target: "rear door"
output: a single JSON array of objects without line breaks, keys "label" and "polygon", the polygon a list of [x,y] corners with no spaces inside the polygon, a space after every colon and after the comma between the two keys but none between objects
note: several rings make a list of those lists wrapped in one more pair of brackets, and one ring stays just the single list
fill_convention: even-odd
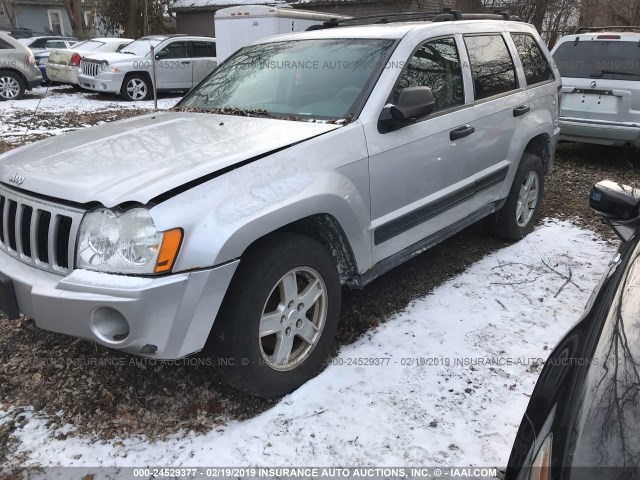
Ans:
[{"label": "rear door", "polygon": [[196,40],[188,42],[189,46],[189,50],[192,62],[192,85],[196,85],[201,81],[215,69],[217,65],[216,56],[216,43],[213,41]]},{"label": "rear door", "polygon": [[478,191],[479,202],[483,204],[497,200],[505,194],[505,183],[511,166],[519,163],[522,147],[513,140],[519,123],[524,121],[525,117],[531,113],[526,88],[520,85],[516,69],[505,36],[500,33],[481,33],[464,36],[473,81],[474,99],[474,109],[476,120],[476,160],[480,176],[485,179],[482,189]]},{"label": "rear door", "polygon": [[570,118],[591,119],[599,121],[640,123],[640,36],[633,40],[616,39],[607,37],[621,38],[621,35],[600,35],[596,36],[578,36],[573,40],[563,42],[554,49],[553,57],[563,79],[563,95],[561,109],[561,116]]}]

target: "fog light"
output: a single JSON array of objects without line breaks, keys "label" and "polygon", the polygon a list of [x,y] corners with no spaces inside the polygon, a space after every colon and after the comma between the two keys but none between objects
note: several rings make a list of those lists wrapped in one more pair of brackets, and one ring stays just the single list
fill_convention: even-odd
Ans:
[{"label": "fog light", "polygon": [[116,310],[110,307],[101,307],[94,311],[91,321],[91,328],[94,334],[100,339],[108,343],[115,343],[124,341],[129,336],[130,330],[128,323],[124,316]]}]

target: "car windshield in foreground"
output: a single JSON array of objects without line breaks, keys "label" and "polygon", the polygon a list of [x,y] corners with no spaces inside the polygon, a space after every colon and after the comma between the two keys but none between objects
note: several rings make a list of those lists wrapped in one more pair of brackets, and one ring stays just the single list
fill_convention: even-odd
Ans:
[{"label": "car windshield in foreground", "polygon": [[138,56],[145,56],[149,54],[152,45],[155,47],[164,40],[160,38],[142,38],[132,42],[123,49],[120,53],[130,54]]},{"label": "car windshield in foreground", "polygon": [[599,78],[615,80],[640,80],[640,49],[637,42],[623,41],[581,40],[577,42],[569,41],[561,44],[553,55],[555,63],[560,71],[562,77],[579,78]]},{"label": "car windshield in foreground", "polygon": [[323,39],[267,43],[244,48],[221,65],[211,76],[185,97],[178,108],[184,110],[209,111],[215,113],[283,118],[295,120],[338,120],[352,117],[357,107],[364,99],[368,85],[383,66],[393,41],[381,39]]}]

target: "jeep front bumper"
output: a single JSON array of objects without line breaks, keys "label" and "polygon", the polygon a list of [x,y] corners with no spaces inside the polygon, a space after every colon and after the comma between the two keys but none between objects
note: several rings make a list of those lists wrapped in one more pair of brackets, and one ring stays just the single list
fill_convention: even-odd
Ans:
[{"label": "jeep front bumper", "polygon": [[86,89],[99,92],[112,93],[120,93],[120,92],[124,78],[124,73],[118,72],[103,72],[95,76],[89,76],[82,73],[78,74],[78,82],[80,86]]},{"label": "jeep front bumper", "polygon": [[202,349],[239,261],[233,261],[213,268],[159,277],[136,277],[77,270],[65,277],[29,266],[0,251],[0,271],[12,280],[18,307],[21,312],[33,318],[39,328],[92,340],[105,346],[131,353],[164,360],[180,358]]}]

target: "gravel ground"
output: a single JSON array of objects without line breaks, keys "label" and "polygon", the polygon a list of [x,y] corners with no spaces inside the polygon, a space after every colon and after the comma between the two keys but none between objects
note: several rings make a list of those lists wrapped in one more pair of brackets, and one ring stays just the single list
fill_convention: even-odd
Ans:
[{"label": "gravel ground", "polygon": [[[13,430],[20,427],[20,412],[32,408],[48,418],[53,430],[68,423],[75,427],[71,432],[57,435],[82,433],[102,440],[141,432],[152,438],[160,438],[175,432],[192,430],[201,432],[223,427],[228,420],[251,417],[272,406],[273,402],[254,398],[237,392],[223,383],[210,368],[200,365],[150,363],[137,357],[109,350],[93,343],[39,330],[30,318],[10,322],[4,321],[0,330],[0,409],[13,411],[13,419],[0,427],[0,465],[11,452]],[[427,294],[449,277],[457,274],[487,254],[507,244],[489,237],[482,224],[477,224],[390,272],[361,291],[346,291],[335,349],[352,342],[392,314],[401,310],[413,299]],[[635,169],[640,168],[639,158],[619,149],[561,143],[554,170],[546,183],[546,196],[540,217],[570,218],[608,237],[611,233],[588,208],[587,196],[592,183],[605,178],[637,185]],[[104,113],[69,113],[64,115],[44,114],[30,122],[43,126],[55,120],[55,126],[94,125],[105,120]],[[109,120],[146,112],[136,111],[108,112]],[[15,148],[15,139],[9,143],[0,141],[0,152]],[[22,139],[32,141],[40,136],[36,135]]]}]

